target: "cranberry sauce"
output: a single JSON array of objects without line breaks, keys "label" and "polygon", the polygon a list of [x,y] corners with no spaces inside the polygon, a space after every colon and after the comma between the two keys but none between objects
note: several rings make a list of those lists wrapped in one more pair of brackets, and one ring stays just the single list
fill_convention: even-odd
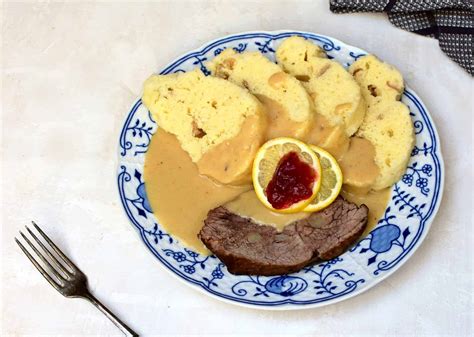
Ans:
[{"label": "cranberry sauce", "polygon": [[280,160],[274,174],[265,191],[269,202],[276,209],[285,209],[298,202],[307,199],[311,197],[314,182],[317,178],[317,174],[313,168],[307,163],[301,159],[297,153],[292,151],[283,156]]}]

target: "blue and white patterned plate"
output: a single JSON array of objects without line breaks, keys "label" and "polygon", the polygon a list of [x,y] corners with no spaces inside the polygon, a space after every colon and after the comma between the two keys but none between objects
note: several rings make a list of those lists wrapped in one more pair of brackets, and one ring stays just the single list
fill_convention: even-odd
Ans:
[{"label": "blue and white patterned plate", "polygon": [[[183,247],[178,240],[167,234],[154,215],[147,200],[143,178],[143,171],[145,156],[151,138],[157,127],[150,114],[138,98],[127,115],[119,140],[119,162],[117,180],[121,202],[128,217],[135,227],[146,246],[170,272],[192,287],[219,299],[232,303],[268,309],[295,309],[322,306],[349,298],[370,288],[391,274],[408,260],[424,239],[440,205],[444,181],[444,169],[438,134],[426,108],[413,90],[407,87],[401,100],[409,106],[416,133],[416,141],[406,173],[392,188],[390,202],[383,217],[375,228],[353,248],[335,259],[312,266],[293,274],[270,277],[246,276],[236,276],[229,273],[224,265],[214,256],[203,256]],[[232,48],[239,52],[248,51],[259,51],[274,61],[274,52],[283,39],[293,35],[301,35],[322,47],[330,57],[347,67],[366,52],[329,37],[301,31],[277,31],[273,32],[250,32],[227,36],[211,42],[178,58],[162,70],[161,74],[183,72],[198,67],[207,75],[206,62],[227,48]]]}]

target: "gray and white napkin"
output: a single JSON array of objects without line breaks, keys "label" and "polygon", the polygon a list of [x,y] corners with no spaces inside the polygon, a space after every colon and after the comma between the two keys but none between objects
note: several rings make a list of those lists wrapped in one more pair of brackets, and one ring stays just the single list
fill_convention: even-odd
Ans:
[{"label": "gray and white napkin", "polygon": [[391,23],[398,27],[411,32],[439,39],[439,44],[444,53],[466,70],[469,74],[474,75],[473,37],[474,33],[473,4],[472,0],[349,0],[330,0],[330,8],[333,13],[368,12],[386,12]]}]

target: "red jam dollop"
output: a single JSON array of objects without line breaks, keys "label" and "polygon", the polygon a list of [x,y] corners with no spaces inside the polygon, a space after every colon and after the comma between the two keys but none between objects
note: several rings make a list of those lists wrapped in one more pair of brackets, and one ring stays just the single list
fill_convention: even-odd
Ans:
[{"label": "red jam dollop", "polygon": [[306,199],[310,198],[313,192],[313,187],[314,183],[317,178],[317,173],[309,164],[302,160],[296,152],[292,151],[284,155],[279,162],[272,178],[265,190],[268,201],[275,209],[283,209],[288,208],[292,205]]}]

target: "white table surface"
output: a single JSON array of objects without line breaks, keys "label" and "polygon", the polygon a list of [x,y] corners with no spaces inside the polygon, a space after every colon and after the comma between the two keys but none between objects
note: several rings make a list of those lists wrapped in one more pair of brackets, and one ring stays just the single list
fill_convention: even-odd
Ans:
[{"label": "white table surface", "polygon": [[[18,249],[13,240],[18,231],[33,218],[37,221],[88,275],[93,292],[142,335],[222,335],[227,334],[280,335],[436,335],[467,336],[473,333],[473,120],[473,79],[440,51],[437,41],[397,29],[381,14],[334,15],[329,12],[328,1],[278,1],[242,2],[208,1],[137,3],[41,3],[3,3],[2,118],[2,333],[14,335],[118,335],[116,328],[90,304],[80,299],[65,299],[50,287]],[[375,53],[401,70],[407,82],[424,99],[439,130],[446,167],[446,184],[441,208],[423,245],[401,269],[378,286],[352,299],[322,308],[288,312],[257,311],[219,302],[179,283],[165,271],[143,245],[125,216],[119,201],[115,179],[119,130],[130,105],[140,92],[143,80],[175,57],[212,39],[231,33],[250,30],[276,30],[285,28],[311,31],[332,36]]]}]

